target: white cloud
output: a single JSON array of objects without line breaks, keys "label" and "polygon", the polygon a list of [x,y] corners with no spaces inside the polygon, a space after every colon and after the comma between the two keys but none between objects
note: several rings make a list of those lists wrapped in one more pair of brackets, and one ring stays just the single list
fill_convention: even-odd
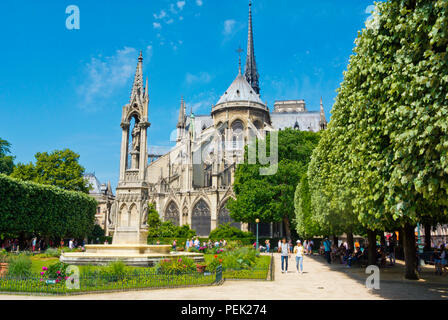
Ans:
[{"label": "white cloud", "polygon": [[174,21],[172,18],[168,20],[167,19],[166,23],[169,24],[173,23]]},{"label": "white cloud", "polygon": [[186,2],[184,1],[177,1],[177,4],[176,2],[177,7],[181,10],[183,10],[184,5],[185,7]]},{"label": "white cloud", "polygon": [[157,20],[165,18],[167,15],[165,11],[163,10],[162,9],[159,15],[155,14],[153,15],[155,19],[159,19]]},{"label": "white cloud", "polygon": [[[85,66],[85,75],[83,83],[77,88],[77,93],[82,98],[81,107],[85,109],[94,110],[98,109],[98,105],[106,98],[107,98],[117,90],[128,84],[134,73],[137,62],[138,50],[130,47],[126,47],[116,51],[113,55],[104,57],[100,55],[92,58]],[[146,55],[145,59],[149,59],[153,49],[149,45],[146,49]]]},{"label": "white cloud", "polygon": [[162,28],[161,24],[157,22],[153,22],[153,25],[154,29],[161,29]]},{"label": "white cloud", "polygon": [[177,11],[175,7],[175,4],[170,4],[170,10],[173,14],[177,14]]},{"label": "white cloud", "polygon": [[211,109],[211,106],[217,102],[218,98],[214,92],[201,92],[193,97],[190,101],[186,100],[187,112],[191,110],[195,113],[201,112],[205,113],[209,113]]},{"label": "white cloud", "polygon": [[201,0],[196,0],[197,7],[198,6],[202,6],[203,5],[203,1]]},{"label": "white cloud", "polygon": [[224,25],[223,34],[227,36],[227,35],[231,35],[235,27],[236,23],[236,21],[232,19],[229,19],[224,21]]},{"label": "white cloud", "polygon": [[148,45],[146,48],[144,57],[145,61],[147,61],[151,60],[153,52],[153,48],[152,45]]},{"label": "white cloud", "polygon": [[185,78],[185,82],[189,85],[199,83],[205,84],[210,82],[212,78],[210,74],[206,72],[200,72],[199,74],[195,74],[187,73]]}]

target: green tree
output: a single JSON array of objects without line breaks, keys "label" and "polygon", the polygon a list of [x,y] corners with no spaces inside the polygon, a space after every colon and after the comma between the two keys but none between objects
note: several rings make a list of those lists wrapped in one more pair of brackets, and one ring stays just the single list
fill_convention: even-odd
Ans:
[{"label": "green tree", "polygon": [[7,154],[10,154],[10,150],[11,144],[7,141],[3,139],[0,138],[0,173],[7,174],[5,175],[9,175],[13,172],[14,166],[14,157]]},{"label": "green tree", "polygon": [[295,218],[297,234],[304,238],[309,238],[323,234],[320,228],[318,223],[313,219],[313,215],[311,209],[311,196],[309,188],[309,184],[306,172],[302,177],[296,189],[294,201],[295,210],[296,218]]},{"label": "green tree", "polygon": [[66,190],[77,191],[88,193],[90,187],[83,175],[84,175],[85,169],[79,163],[79,154],[76,153],[68,149],[58,150],[49,153],[38,153],[35,155],[36,163],[23,164],[19,163],[14,169],[11,176],[15,178],[27,181],[31,181],[42,184],[52,185]]},{"label": "green tree", "polygon": [[151,203],[148,204],[147,225],[148,223],[148,237],[152,238],[153,237],[157,237],[159,233],[159,229],[162,223],[160,219],[159,214],[155,208],[155,204],[151,202]]},{"label": "green tree", "polygon": [[[441,221],[446,214],[448,183],[448,124],[447,120],[448,86],[448,64],[447,53],[448,33],[445,27],[448,23],[448,2],[444,0],[391,0],[376,4],[374,17],[358,35],[355,48],[332,110],[332,120],[328,128],[328,141],[332,141],[333,149],[325,157],[321,157],[317,167],[329,167],[328,186],[315,190],[317,195],[324,199],[329,209],[353,206],[353,211],[362,225],[371,232],[397,228],[402,229],[406,267],[406,279],[417,279],[414,229],[416,223],[434,217]],[[333,193],[336,188],[344,191],[341,198]],[[324,152],[325,148],[318,147],[316,152]],[[353,201],[345,201],[349,195]],[[313,183],[313,188],[319,185]]]},{"label": "green tree", "polygon": [[228,223],[219,226],[215,229],[210,232],[209,239],[216,240],[227,239],[225,240],[237,239],[241,239],[252,238],[255,236],[250,232],[246,232],[239,229],[230,225],[230,223]]},{"label": "green tree", "polygon": [[171,221],[166,221],[162,222],[156,209],[154,203],[149,203],[148,206],[147,225],[148,223],[148,238],[158,238],[162,237],[167,238],[190,238],[196,235],[196,232],[187,225],[179,226],[174,225]]},{"label": "green tree", "polygon": [[97,210],[97,201],[93,198],[86,194],[81,192],[67,191],[53,186],[37,184],[33,182],[21,181],[2,174],[0,174],[0,234],[10,233],[23,239],[34,234],[48,238],[56,238],[67,237],[82,238],[90,234],[94,227],[96,208]]},{"label": "green tree", "polygon": [[[258,218],[262,222],[276,222],[283,221],[287,237],[291,238],[291,230],[295,230],[295,226],[291,224],[295,221],[294,202],[294,196],[296,187],[307,167],[312,151],[318,143],[319,137],[318,133],[287,129],[278,132],[278,171],[272,175],[260,175],[260,168],[264,167],[258,160],[256,164],[248,164],[248,147],[246,146],[244,163],[238,165],[235,173],[234,190],[237,199],[230,199],[227,205],[231,213],[231,217],[236,221],[252,223]],[[266,144],[267,156],[270,156],[270,136],[266,136]],[[257,141],[258,146],[261,141]]]}]

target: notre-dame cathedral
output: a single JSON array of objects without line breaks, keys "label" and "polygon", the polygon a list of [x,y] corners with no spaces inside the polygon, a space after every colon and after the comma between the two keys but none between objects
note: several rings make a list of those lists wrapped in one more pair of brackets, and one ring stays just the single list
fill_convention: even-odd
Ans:
[{"label": "notre-dame cathedral", "polygon": [[[106,229],[109,234],[119,233],[122,237],[126,237],[126,231],[137,228],[143,232],[146,228],[146,217],[148,202],[154,202],[162,220],[170,220],[176,225],[188,224],[201,236],[207,236],[211,230],[224,223],[229,223],[244,230],[253,229],[251,225],[238,223],[232,220],[226,207],[227,200],[234,195],[232,188],[234,173],[237,163],[242,160],[244,147],[250,140],[251,136],[261,138],[268,132],[291,128],[316,132],[326,128],[327,123],[321,99],[320,111],[308,111],[304,100],[275,101],[272,112],[260,97],[259,76],[255,58],[251,6],[249,5],[248,37],[246,63],[244,73],[241,67],[241,60],[238,74],[231,84],[207,115],[187,114],[186,101],[181,100],[177,125],[177,141],[175,146],[167,153],[150,162],[148,158],[148,130],[150,123],[148,117],[148,106],[149,102],[148,85],[144,86],[142,65],[143,57],[139,55],[130,101],[123,107],[121,123],[122,133],[119,181],[116,191],[116,197],[108,213]],[[260,235],[274,237],[283,236],[283,225],[279,223],[260,223]]]}]

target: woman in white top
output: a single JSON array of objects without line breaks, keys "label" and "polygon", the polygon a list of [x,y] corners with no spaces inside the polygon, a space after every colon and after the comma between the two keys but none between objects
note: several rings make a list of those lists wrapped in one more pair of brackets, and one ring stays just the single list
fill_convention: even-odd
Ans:
[{"label": "woman in white top", "polygon": [[304,248],[302,245],[300,240],[297,240],[297,244],[294,248],[294,252],[296,255],[296,263],[297,273],[299,273],[299,266],[300,268],[300,274],[304,273],[303,272],[303,260]]}]

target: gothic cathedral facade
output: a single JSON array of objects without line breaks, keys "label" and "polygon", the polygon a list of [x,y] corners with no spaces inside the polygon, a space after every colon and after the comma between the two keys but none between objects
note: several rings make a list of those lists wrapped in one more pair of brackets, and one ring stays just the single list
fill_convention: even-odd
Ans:
[{"label": "gothic cathedral facade", "polygon": [[[141,242],[145,243],[146,218],[148,203],[154,202],[162,220],[171,221],[176,225],[188,224],[201,236],[208,236],[209,232],[222,224],[229,223],[238,228],[245,230],[251,229],[251,225],[233,221],[226,206],[228,199],[234,196],[232,186],[236,165],[243,160],[244,147],[252,138],[262,138],[269,132],[290,128],[298,130],[318,131],[326,128],[327,123],[321,99],[320,111],[308,111],[304,100],[276,101],[272,113],[260,97],[259,76],[255,58],[251,8],[249,4],[248,43],[245,69],[243,73],[240,65],[238,75],[211,110],[210,114],[202,115],[187,114],[185,100],[181,100],[177,125],[177,141],[175,146],[167,153],[150,162],[148,160],[148,107],[149,101],[147,80],[145,88],[143,84],[142,55],[140,54],[129,103],[123,107],[121,124],[122,134],[119,181],[116,192],[116,197],[109,214],[107,231],[114,234],[114,242],[126,243],[127,234],[138,231],[142,236]],[[270,237],[278,237],[283,235],[282,223],[261,223],[260,235]]]}]

